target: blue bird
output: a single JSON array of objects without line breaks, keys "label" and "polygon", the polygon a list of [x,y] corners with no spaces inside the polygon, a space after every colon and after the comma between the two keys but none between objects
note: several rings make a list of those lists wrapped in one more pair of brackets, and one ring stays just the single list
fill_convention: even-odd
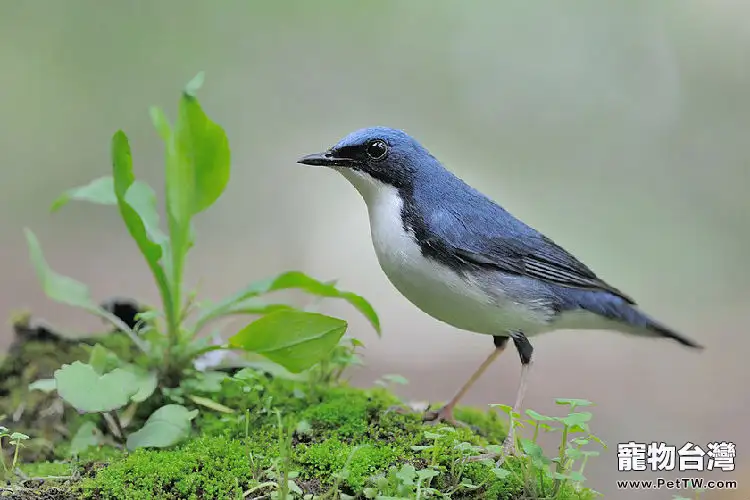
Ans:
[{"label": "blue bird", "polygon": [[639,336],[668,338],[688,347],[703,349],[699,344],[653,319],[638,309],[634,300],[596,276],[589,268],[547,237],[517,219],[500,206],[450,172],[422,145],[403,131],[382,127],[370,127],[353,132],[325,152],[307,155],[297,161],[302,164],[329,167],[341,173],[359,192],[367,205],[373,245],[381,268],[397,290],[422,311],[436,319],[463,330],[492,336],[495,349],[448,403],[437,411],[427,411],[424,420],[445,421],[456,425],[452,410],[474,383],[512,340],[520,356],[522,370],[514,410],[518,412],[523,402],[533,351],[528,337],[558,329],[592,329],[611,330]]}]

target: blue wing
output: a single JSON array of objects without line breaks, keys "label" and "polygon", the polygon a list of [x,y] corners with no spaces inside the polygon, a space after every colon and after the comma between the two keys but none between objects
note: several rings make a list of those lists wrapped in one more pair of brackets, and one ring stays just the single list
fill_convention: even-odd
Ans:
[{"label": "blue wing", "polygon": [[458,259],[457,264],[468,263],[481,267],[532,278],[560,286],[579,289],[604,291],[621,298],[629,304],[635,304],[634,300],[598,277],[592,270],[550,239],[517,219],[480,193],[464,185],[463,189],[433,190],[425,195],[433,200],[415,200],[418,206],[439,207],[428,212],[420,214],[425,226],[423,231],[414,231],[422,243],[444,258]]}]

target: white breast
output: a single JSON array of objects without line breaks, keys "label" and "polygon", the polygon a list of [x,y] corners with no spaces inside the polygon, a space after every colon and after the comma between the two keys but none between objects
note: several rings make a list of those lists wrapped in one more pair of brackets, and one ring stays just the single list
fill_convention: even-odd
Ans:
[{"label": "white breast", "polygon": [[523,329],[533,335],[541,326],[542,318],[526,308],[507,299],[501,290],[488,290],[470,277],[463,277],[446,267],[424,257],[412,234],[406,232],[403,227],[401,213],[403,202],[396,189],[359,172],[341,169],[341,173],[356,187],[367,203],[374,248],[381,267],[391,282],[407,299],[424,312],[437,319],[464,330],[493,335],[506,335],[509,329]]}]

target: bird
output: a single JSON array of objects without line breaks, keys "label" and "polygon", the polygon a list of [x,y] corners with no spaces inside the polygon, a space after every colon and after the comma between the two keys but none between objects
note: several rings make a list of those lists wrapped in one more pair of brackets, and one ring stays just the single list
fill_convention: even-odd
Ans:
[{"label": "bird", "polygon": [[[521,371],[513,411],[521,410],[535,351],[528,338],[544,333],[559,330],[606,330],[643,337],[666,338],[699,351],[703,346],[644,313],[632,298],[598,277],[590,268],[545,235],[518,219],[490,198],[466,183],[449,170],[419,142],[402,130],[376,126],[355,130],[325,151],[302,156],[297,162],[308,166],[327,167],[340,173],[359,193],[367,206],[372,243],[379,265],[393,286],[416,307],[433,318],[460,330],[492,336],[494,349],[445,405],[436,410],[426,410],[424,421],[445,422],[455,425],[454,409],[472,386],[512,341],[520,357]],[[510,435],[505,444],[513,451],[514,443]]]}]

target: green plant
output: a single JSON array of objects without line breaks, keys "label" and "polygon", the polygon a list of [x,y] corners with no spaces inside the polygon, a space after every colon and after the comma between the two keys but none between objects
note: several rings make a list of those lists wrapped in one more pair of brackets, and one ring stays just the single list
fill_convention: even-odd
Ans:
[{"label": "green plant", "polygon": [[[187,255],[195,242],[193,218],[213,205],[221,196],[230,178],[230,149],[225,131],[205,114],[195,95],[203,80],[202,72],[183,89],[176,121],[173,126],[159,108],[150,109],[151,119],[165,146],[165,208],[168,230],[161,231],[155,190],[134,176],[130,144],[124,132],[116,131],[111,142],[112,174],[67,191],[52,204],[53,213],[72,200],[116,206],[128,231],[150,269],[161,298],[161,306],[138,314],[139,323],[132,328],[107,308],[93,302],[88,286],[53,271],[47,264],[38,239],[30,229],[25,230],[31,261],[49,299],[77,307],[107,320],[127,335],[143,354],[134,360],[124,360],[100,345],[91,350],[89,362],[68,363],[54,373],[54,380],[37,381],[32,388],[57,391],[60,397],[80,412],[101,414],[115,439],[129,448],[170,446],[186,436],[196,412],[182,405],[190,403],[223,413],[234,411],[204,395],[218,391],[226,375],[219,372],[199,372],[195,367],[195,359],[217,350],[237,349],[262,355],[292,373],[300,373],[323,361],[338,366],[345,362],[331,356],[348,327],[346,321],[315,312],[304,311],[289,305],[261,301],[260,296],[282,289],[298,289],[319,297],[344,299],[362,313],[380,335],[378,316],[364,298],[293,270],[250,285],[218,303],[197,303],[194,291],[185,292],[183,278]],[[214,321],[231,315],[257,315],[261,316],[230,337],[227,344],[216,345],[200,335]],[[127,432],[140,405],[163,405],[154,411],[139,431]],[[317,375],[321,379],[335,373],[326,368]],[[96,443],[88,436],[82,443]]]},{"label": "green plant", "polygon": [[[521,449],[528,460],[520,462],[523,481],[528,494],[547,498],[561,498],[563,489],[569,486],[575,489],[581,489],[586,479],[583,473],[590,457],[598,456],[600,452],[593,450],[584,450],[583,447],[594,442],[606,449],[606,445],[598,437],[591,433],[588,423],[592,417],[591,412],[577,412],[575,408],[593,405],[589,400],[561,398],[555,400],[556,404],[569,406],[569,414],[563,417],[547,416],[531,410],[526,410],[527,419],[523,419],[507,405],[492,405],[509,415],[510,436],[515,436],[516,449]],[[561,436],[557,456],[551,458],[546,456],[537,441],[541,432],[560,432]],[[515,431],[526,426],[533,430],[531,437],[523,437]],[[545,477],[553,480],[553,486],[550,492],[545,490]],[[494,447],[492,451],[496,454],[502,454],[500,447]]]},{"label": "green plant", "polygon": [[[0,462],[2,462],[4,476],[9,476],[13,474],[16,469],[18,462],[18,455],[19,451],[22,446],[22,442],[29,439],[29,436],[18,432],[12,432],[8,429],[6,427],[0,426]],[[2,444],[3,438],[8,438],[8,444],[14,447],[12,462],[9,469],[5,460],[5,456]]]}]

